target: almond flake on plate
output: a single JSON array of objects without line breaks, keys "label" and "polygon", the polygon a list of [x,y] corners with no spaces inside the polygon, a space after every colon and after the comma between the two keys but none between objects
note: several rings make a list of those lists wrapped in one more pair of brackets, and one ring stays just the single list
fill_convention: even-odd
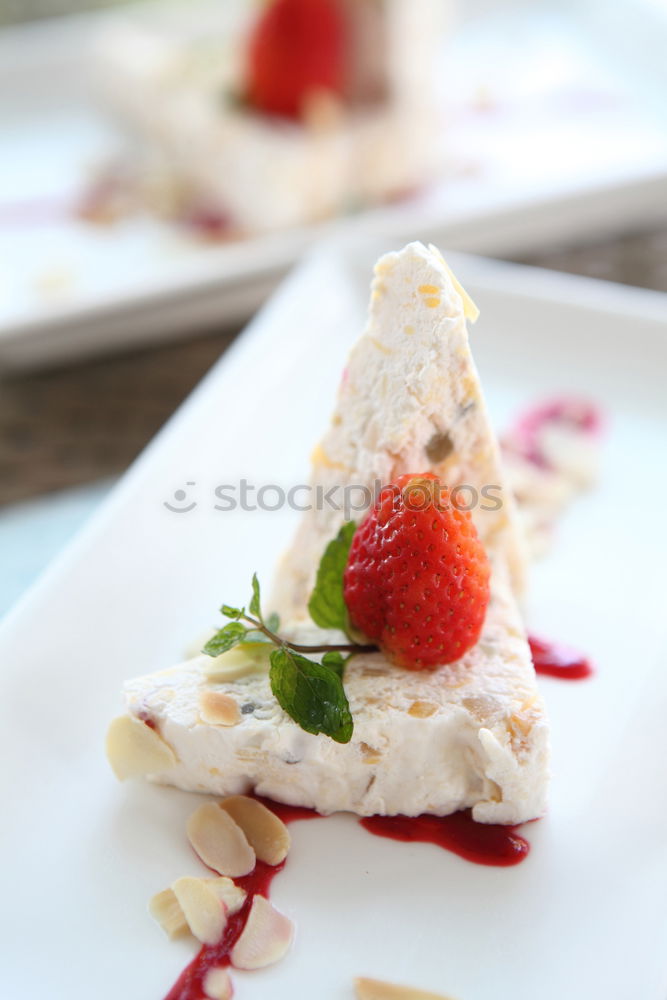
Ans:
[{"label": "almond flake on plate", "polygon": [[294,934],[293,924],[287,917],[274,908],[264,896],[256,895],[253,900],[245,927],[232,950],[230,956],[233,965],[237,968],[247,970],[259,969],[274,963],[284,957],[292,942]]},{"label": "almond flake on plate", "polygon": [[118,780],[150,774],[158,774],[168,770],[178,762],[172,749],[152,727],[133,717],[126,715],[118,717],[112,721],[107,732],[106,745],[107,758]]},{"label": "almond flake on plate", "polygon": [[179,903],[172,889],[166,889],[153,896],[149,903],[149,911],[151,915],[171,939],[181,936],[189,931],[189,927]]},{"label": "almond flake on plate", "polygon": [[193,877],[181,877],[172,884],[171,888],[193,935],[204,944],[213,945],[219,941],[225,928],[227,920],[226,908],[216,894],[202,879]]},{"label": "almond flake on plate", "polygon": [[241,909],[246,898],[246,892],[235,884],[231,879],[225,876],[221,876],[217,878],[204,880],[208,886],[216,895],[226,907],[228,916],[234,915]]},{"label": "almond flake on plate", "polygon": [[356,1000],[451,1000],[444,995],[422,990],[367,978],[358,978],[354,980]]},{"label": "almond flake on plate", "polygon": [[230,1000],[233,994],[233,988],[231,980],[226,969],[221,967],[216,967],[208,970],[204,979],[203,984],[204,993],[209,1000]]},{"label": "almond flake on plate", "polygon": [[249,844],[243,832],[227,812],[223,811],[218,804],[210,802],[199,807],[190,817],[187,824],[187,835],[194,850],[207,866],[220,874],[233,878],[247,875],[254,869],[256,861],[255,852]]},{"label": "almond flake on plate", "polygon": [[220,807],[231,816],[243,832],[259,860],[273,866],[280,864],[286,858],[291,842],[290,834],[286,826],[278,816],[260,802],[246,796],[238,795],[226,798],[220,803]]}]

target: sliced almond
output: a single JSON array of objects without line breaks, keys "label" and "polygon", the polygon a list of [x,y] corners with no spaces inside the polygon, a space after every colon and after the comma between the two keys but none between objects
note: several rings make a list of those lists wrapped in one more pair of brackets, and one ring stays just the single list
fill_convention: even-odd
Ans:
[{"label": "sliced almond", "polygon": [[246,898],[246,892],[235,884],[231,879],[221,875],[219,878],[209,879],[205,880],[210,889],[212,890],[226,907],[228,916],[234,915],[241,909]]},{"label": "sliced almond", "polygon": [[354,983],[357,1000],[450,1000],[444,995],[389,983],[367,978],[357,978]]},{"label": "sliced almond", "polygon": [[233,681],[243,677],[266,669],[268,661],[268,653],[258,646],[264,645],[269,652],[271,648],[266,644],[258,644],[254,643],[232,649],[216,657],[203,656],[202,660],[204,672],[209,679],[218,682]]},{"label": "sliced almond", "polygon": [[254,851],[248,842],[243,832],[227,812],[223,811],[216,803],[209,802],[199,807],[189,818],[187,826],[187,835],[194,850],[207,866],[220,874],[233,878],[246,875],[254,869],[256,860]]},{"label": "sliced almond", "polygon": [[462,286],[449,267],[443,257],[440,251],[433,244],[429,244],[429,249],[440,259],[449,275],[455,288],[462,300],[464,315],[467,319],[474,323],[479,317],[479,309]]},{"label": "sliced almond", "polygon": [[204,993],[209,1000],[230,1000],[233,994],[233,988],[231,979],[226,969],[221,967],[208,969],[203,984]]},{"label": "sliced almond", "polygon": [[171,769],[178,761],[172,749],[152,727],[128,714],[112,720],[108,730],[106,740],[106,754],[116,777],[122,780],[133,777],[151,774],[159,774]]},{"label": "sliced almond", "polygon": [[292,922],[284,915],[277,911],[265,897],[257,894],[253,900],[246,924],[230,954],[232,964],[239,969],[252,970],[265,967],[278,961],[286,954],[293,940],[294,930]]},{"label": "sliced almond", "polygon": [[415,700],[410,706],[408,710],[408,714],[417,718],[427,718],[432,716],[438,709],[437,704],[426,700]]},{"label": "sliced almond", "polygon": [[196,938],[204,944],[213,945],[219,941],[226,925],[227,917],[225,906],[204,880],[192,877],[184,877],[176,880],[171,887],[191,931]]},{"label": "sliced almond", "polygon": [[290,848],[291,840],[287,827],[278,816],[261,803],[246,796],[237,795],[229,797],[220,803],[221,808],[227,812],[242,830],[258,859],[270,865],[277,865],[285,859]]},{"label": "sliced almond", "polygon": [[181,936],[189,931],[189,927],[179,903],[172,889],[167,889],[153,896],[149,903],[149,911],[151,915],[168,935],[172,939]]},{"label": "sliced almond", "polygon": [[204,690],[200,696],[199,709],[203,721],[211,725],[232,726],[236,725],[241,721],[242,715],[237,701],[231,696],[221,692],[210,690]]}]

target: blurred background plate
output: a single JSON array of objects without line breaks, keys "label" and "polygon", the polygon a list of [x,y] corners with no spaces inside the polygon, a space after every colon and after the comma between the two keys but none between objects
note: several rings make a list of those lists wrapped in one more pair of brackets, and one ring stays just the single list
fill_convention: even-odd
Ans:
[{"label": "blurred background plate", "polygon": [[[541,678],[553,722],[554,776],[548,816],[525,830],[533,849],[525,864],[504,870],[475,866],[426,844],[401,844],[369,837],[349,815],[293,826],[293,854],[274,888],[274,900],[299,926],[295,946],[285,962],[259,973],[236,975],[238,996],[247,1000],[315,995],[322,1000],[350,999],[352,976],[364,974],[439,990],[459,1000],[663,999],[667,985],[665,906],[667,819],[663,580],[667,549],[645,502],[666,492],[664,391],[667,309],[663,295],[464,257],[450,262],[483,311],[470,336],[497,427],[529,399],[563,389],[588,393],[604,408],[609,424],[600,485],[567,514],[556,549],[533,572],[527,616],[531,627],[585,648],[598,666],[596,678],[577,685]],[[147,1000],[164,996],[192,952],[187,942],[168,942],[146,912],[147,899],[178,875],[198,871],[183,830],[197,797],[139,782],[118,785],[103,758],[103,732],[118,708],[124,678],[170,664],[212,620],[221,601],[244,597],[253,568],[266,583],[299,515],[293,511],[215,511],[214,486],[244,477],[254,484],[303,482],[313,442],[326,424],[346,354],[363,325],[373,260],[387,245],[345,246],[323,250],[296,271],[117,486],[87,528],[0,627],[2,801],[12,803],[3,820],[2,996]],[[182,488],[197,507],[179,515],[164,508]]]},{"label": "blurred background plate", "polygon": [[[205,244],[175,226],[144,214],[109,226],[87,224],[72,216],[94,168],[120,146],[119,132],[92,94],[90,46],[118,16],[107,12],[0,31],[0,113],[2,117],[0,216],[0,369],[33,367],[188,334],[200,327],[235,322],[248,317],[306,246],[324,233],[340,229],[381,234],[394,242],[423,237],[453,248],[505,256],[657,223],[667,216],[667,138],[662,57],[667,30],[658,2],[621,0],[612,11],[593,0],[582,3],[477,3],[450,6],[452,31],[443,42],[440,83],[444,114],[436,129],[442,143],[442,180],[397,204],[364,211],[334,222],[214,245]],[[177,4],[144,4],[126,14],[149,24],[180,16]],[[227,5],[186,4],[188,18],[227,16]]]}]

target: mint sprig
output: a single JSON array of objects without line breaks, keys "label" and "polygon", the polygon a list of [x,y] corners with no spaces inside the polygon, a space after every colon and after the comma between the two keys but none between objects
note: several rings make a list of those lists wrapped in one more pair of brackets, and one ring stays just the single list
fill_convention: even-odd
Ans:
[{"label": "mint sprig", "polygon": [[[223,604],[220,610],[224,617],[231,619],[204,646],[203,653],[215,657],[243,643],[258,642],[273,644],[276,648],[271,651],[269,676],[273,694],[285,712],[306,732],[314,734],[322,733],[341,743],[348,743],[353,733],[353,721],[343,685],[344,668],[351,655],[376,650],[375,646],[355,643],[312,645],[295,643],[278,635],[280,620],[276,614],[263,615],[259,582],[255,573],[252,579],[252,596],[247,609]],[[347,620],[342,583],[347,554],[355,525],[345,525],[334,541],[327,547],[318,572],[318,581],[313,596],[320,620],[312,616],[317,623]],[[322,653],[321,662],[309,659],[304,653]],[[340,592],[340,600],[334,592],[336,578]],[[329,624],[323,627],[340,629],[340,625]],[[345,557],[341,567],[341,553],[345,550]]]},{"label": "mint sprig", "polygon": [[321,663],[335,672],[342,680],[344,673],[345,667],[352,654],[348,655],[347,657],[343,657],[342,652],[331,650],[323,654]]},{"label": "mint sprig", "polygon": [[263,618],[261,610],[261,598],[259,581],[255,572],[252,578],[252,597],[249,606],[249,611],[263,623]]},{"label": "mint sprig", "polygon": [[348,522],[341,527],[336,537],[327,546],[319,564],[315,585],[308,604],[308,611],[315,624],[326,629],[337,629],[349,635],[350,629],[349,618],[343,590],[343,578],[356,526],[354,522]]},{"label": "mint sprig", "polygon": [[353,720],[341,678],[337,672],[327,665],[311,660],[284,645],[272,651],[270,658],[270,680],[273,693],[284,711],[307,732],[314,734],[325,733],[338,743],[349,743],[353,732]]},{"label": "mint sprig", "polygon": [[277,632],[280,626],[280,619],[277,613],[270,613],[267,618],[265,623],[268,629],[273,632]]},{"label": "mint sprig", "polygon": [[219,656],[245,640],[248,634],[249,629],[237,621],[232,621],[217,632],[206,644],[204,648],[204,652],[213,657]]}]

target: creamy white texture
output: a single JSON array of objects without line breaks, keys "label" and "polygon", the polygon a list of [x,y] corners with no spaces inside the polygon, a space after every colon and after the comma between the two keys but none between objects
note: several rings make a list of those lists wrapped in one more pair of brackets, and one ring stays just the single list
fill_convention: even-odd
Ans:
[{"label": "creamy white texture", "polygon": [[[354,657],[346,668],[345,685],[355,723],[352,741],[344,746],[326,737],[307,734],[281,710],[271,691],[266,670],[228,683],[212,683],[207,673],[211,659],[202,655],[170,669],[128,682],[125,689],[128,712],[151,720],[178,757],[178,764],[153,779],[185,789],[227,795],[255,790],[260,794],[327,813],[342,810],[362,814],[445,814],[469,806],[478,821],[516,823],[542,814],[545,804],[548,733],[531,663],[526,657],[522,626],[503,570],[494,574],[493,598],[480,642],[462,660],[429,673],[412,673],[393,666],[379,653]],[[200,697],[207,690],[220,691],[237,700],[242,720],[235,726],[213,726],[202,721]],[[323,640],[323,632],[301,625],[292,631],[292,637],[304,642]],[[341,638],[328,633],[331,642]]]},{"label": "creamy white texture", "polygon": [[[131,681],[125,686],[128,711],[151,720],[178,757],[178,764],[152,778],[188,789],[228,795],[253,789],[269,797],[327,812],[347,810],[362,814],[446,814],[468,806],[480,822],[516,823],[541,815],[544,809],[548,775],[548,727],[513,589],[522,576],[523,554],[511,493],[505,489],[502,467],[468,344],[463,298],[440,254],[415,243],[378,261],[367,329],[352,353],[329,430],[313,458],[313,482],[325,486],[387,482],[402,472],[435,470],[449,486],[465,481],[479,489],[490,483],[500,487],[503,504],[497,512],[474,512],[477,525],[492,562],[491,601],[480,640],[462,659],[431,672],[410,672],[394,666],[380,653],[354,657],[347,665],[344,682],[354,721],[354,735],[348,745],[305,733],[278,707],[265,671],[216,684],[207,673],[207,657],[197,657],[169,670]],[[277,604],[300,638],[313,634],[305,606],[320,555],[342,522],[343,512],[307,512],[278,576]],[[216,726],[202,722],[200,694],[211,687],[237,700],[241,715],[236,726]],[[429,458],[432,440],[447,435],[447,454],[436,461]]]}]

